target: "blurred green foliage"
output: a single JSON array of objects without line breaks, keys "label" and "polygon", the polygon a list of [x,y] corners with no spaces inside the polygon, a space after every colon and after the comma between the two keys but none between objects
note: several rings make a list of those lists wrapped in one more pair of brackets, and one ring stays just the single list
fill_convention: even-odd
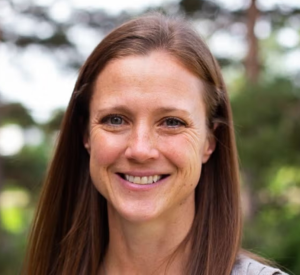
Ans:
[{"label": "blurred green foliage", "polygon": [[[295,274],[300,274],[300,122],[300,88],[298,78],[276,77],[273,68],[267,67],[280,55],[294,49],[281,47],[275,37],[279,31],[293,23],[293,27],[299,26],[299,8],[280,9],[278,5],[270,10],[263,10],[260,15],[263,20],[270,23],[272,30],[270,37],[261,41],[261,56],[263,76],[256,85],[249,83],[243,75],[244,69],[242,61],[225,56],[217,57],[221,64],[226,65],[225,76],[228,65],[235,74],[234,81],[229,83],[241,168],[241,175],[243,187],[242,201],[244,210],[245,222],[243,243],[245,248],[274,260]],[[57,110],[48,122],[41,124],[35,122],[28,110],[19,103],[0,103],[0,128],[10,124],[17,124],[25,131],[33,127],[37,128],[42,134],[42,140],[37,144],[25,143],[22,149],[14,155],[0,156],[0,275],[17,274],[21,266],[30,225],[40,188],[52,153],[64,110]],[[14,28],[0,26],[0,41],[19,47],[23,50],[31,45],[38,45],[52,53],[64,68],[78,68],[82,63],[84,58],[77,47],[68,37],[67,32],[75,26],[81,26],[105,33],[133,15],[126,12],[116,15],[110,15],[100,10],[72,10],[69,22],[57,22],[50,16],[46,7],[33,6],[25,2],[19,5],[14,4],[15,11],[40,25],[47,24],[53,26],[53,35],[45,39],[38,37],[35,33],[29,34],[18,33]],[[216,1],[204,0],[180,0],[180,7],[194,19],[200,18],[209,23],[211,35],[221,30],[234,36],[237,24],[245,24],[246,9],[242,7],[229,11]],[[176,10],[176,4],[170,5],[170,10]],[[163,7],[159,10],[167,12],[167,8]]]},{"label": "blurred green foliage", "polygon": [[256,85],[246,84],[232,100],[232,105],[237,135],[237,142],[240,158],[245,197],[251,202],[245,215],[245,227],[244,246],[256,252],[272,259],[291,270],[296,274],[300,274],[300,222],[300,110],[300,87],[293,84],[292,80],[281,78],[263,82]]},{"label": "blurred green foliage", "polygon": [[[20,151],[12,155],[0,155],[3,182],[1,182],[0,199],[0,275],[7,275],[18,274],[21,268],[22,263],[30,226],[38,196],[52,151],[53,151],[55,138],[58,128],[53,129],[52,125],[53,123],[52,119],[48,122],[44,124],[39,124],[34,121],[29,111],[21,104],[7,103],[0,106],[0,112],[4,110],[7,116],[3,116],[0,124],[0,128],[13,124],[19,125],[23,130],[23,134],[32,127],[35,127],[44,133],[41,140],[38,144],[24,144]],[[16,106],[19,111],[14,113]],[[57,120],[56,115],[52,118]]]},{"label": "blurred green foliage", "polygon": [[[252,86],[245,82],[240,91],[232,97],[232,103],[241,167],[241,173],[243,184],[243,203],[245,210],[245,233],[243,241],[245,248],[272,259],[291,270],[296,274],[300,273],[300,175],[300,87],[295,86],[291,80],[282,78]],[[50,121],[43,125],[38,125],[45,133],[43,141],[35,146],[24,146],[20,152],[12,156],[2,157],[5,174],[5,184],[1,194],[1,203],[0,274],[15,274],[21,263],[30,222],[33,213],[36,200],[51,153],[54,147],[54,137],[62,118],[62,110],[57,110]]]}]

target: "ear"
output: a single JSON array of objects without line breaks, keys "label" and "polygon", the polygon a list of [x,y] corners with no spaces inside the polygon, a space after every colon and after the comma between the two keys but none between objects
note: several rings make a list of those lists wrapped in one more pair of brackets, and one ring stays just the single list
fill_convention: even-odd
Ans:
[{"label": "ear", "polygon": [[208,134],[205,143],[203,154],[202,163],[206,163],[209,159],[211,155],[214,151],[216,147],[216,141],[215,137],[214,132],[218,126],[218,124],[214,124],[213,130],[208,132]]},{"label": "ear", "polygon": [[83,138],[83,144],[86,149],[88,152],[89,154],[90,152],[90,139],[88,131],[85,131]]}]

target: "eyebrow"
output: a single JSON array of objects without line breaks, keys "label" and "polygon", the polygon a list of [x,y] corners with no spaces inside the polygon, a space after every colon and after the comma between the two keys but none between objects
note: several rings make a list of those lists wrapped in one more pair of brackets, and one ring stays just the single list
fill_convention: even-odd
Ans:
[{"label": "eyebrow", "polygon": [[189,114],[191,113],[186,110],[181,108],[169,107],[159,107],[157,111],[160,113],[165,113],[178,112],[182,113],[186,115],[191,115]]},{"label": "eyebrow", "polygon": [[[97,116],[101,115],[101,113],[112,112],[121,112],[130,115],[132,115],[132,111],[128,107],[127,105],[115,105],[115,106],[99,109],[97,111]],[[168,106],[166,107],[158,107],[155,111],[156,113],[165,114],[171,113],[174,112],[179,112],[184,115],[190,116],[192,114],[186,110],[181,108],[171,107],[173,106]]]}]

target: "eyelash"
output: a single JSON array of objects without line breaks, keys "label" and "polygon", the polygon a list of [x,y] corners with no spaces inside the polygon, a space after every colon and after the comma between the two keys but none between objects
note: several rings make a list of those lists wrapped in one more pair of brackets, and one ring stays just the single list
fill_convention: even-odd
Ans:
[{"label": "eyelash", "polygon": [[[106,124],[110,126],[115,127],[122,125],[123,125],[123,124],[125,120],[123,117],[123,116],[116,114],[111,114],[101,119],[100,123],[102,124]],[[119,118],[123,121],[122,122],[121,124],[114,124],[108,121],[113,118]]]},{"label": "eyelash", "polygon": [[169,121],[171,120],[175,121],[178,125],[172,126],[167,126],[168,128],[172,128],[185,127],[187,124],[181,120],[175,117],[168,117],[163,120],[163,124],[167,122],[169,119]]},{"label": "eyelash", "polygon": [[[100,123],[108,125],[112,127],[117,127],[123,125],[125,121],[126,122],[123,116],[121,115],[115,114],[111,114],[101,119]],[[174,129],[181,127],[186,127],[187,125],[186,123],[179,119],[175,117],[167,117],[163,119],[161,125],[163,125],[165,124],[167,128]],[[115,124],[110,122],[109,120],[113,118],[118,118],[122,120],[120,124]],[[166,125],[169,120],[177,123],[177,125],[173,126],[171,124],[171,126]]]}]

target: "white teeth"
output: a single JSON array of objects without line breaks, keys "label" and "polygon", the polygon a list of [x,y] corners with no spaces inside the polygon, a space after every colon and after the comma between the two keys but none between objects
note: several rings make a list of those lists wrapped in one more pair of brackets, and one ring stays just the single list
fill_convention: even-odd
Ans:
[{"label": "white teeth", "polygon": [[136,176],[126,175],[125,173],[125,177],[127,181],[137,184],[142,184],[142,185],[155,183],[156,182],[162,178],[162,176],[157,175],[151,176],[135,177]]},{"label": "white teeth", "polygon": [[141,182],[141,178],[139,177],[134,177],[134,179],[133,183],[138,184],[142,183]]}]

